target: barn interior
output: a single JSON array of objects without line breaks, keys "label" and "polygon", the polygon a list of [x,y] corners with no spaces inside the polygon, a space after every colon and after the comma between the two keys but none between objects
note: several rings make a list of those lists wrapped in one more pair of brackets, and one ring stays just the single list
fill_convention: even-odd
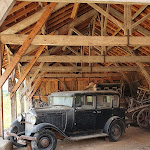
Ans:
[{"label": "barn interior", "polygon": [[[136,97],[137,89],[140,88],[150,92],[150,6],[148,1],[136,0],[129,0],[126,2],[123,0],[105,0],[101,1],[87,0],[37,0],[0,0],[0,68],[1,72],[0,79],[0,136],[3,136],[3,93],[2,88],[7,79],[8,81],[8,90],[10,94],[11,104],[11,118],[12,122],[17,116],[17,106],[16,93],[19,92],[19,99],[22,113],[26,109],[31,108],[33,101],[39,101],[48,102],[48,95],[54,92],[61,91],[78,91],[88,89],[92,85],[107,84],[113,84],[120,83],[123,88],[122,97]],[[2,73],[2,69],[6,70]]]}]

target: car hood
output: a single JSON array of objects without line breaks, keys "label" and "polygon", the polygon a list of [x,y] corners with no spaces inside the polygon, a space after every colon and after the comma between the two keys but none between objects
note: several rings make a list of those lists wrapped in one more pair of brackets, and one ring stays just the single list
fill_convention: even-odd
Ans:
[{"label": "car hood", "polygon": [[67,118],[68,114],[72,109],[72,108],[64,106],[52,106],[54,107],[50,107],[38,108],[30,110],[33,112],[31,113],[35,112],[37,119],[37,124],[44,123],[49,123],[55,126],[61,130],[63,130],[61,131],[65,130],[66,127],[65,126],[67,122]]}]

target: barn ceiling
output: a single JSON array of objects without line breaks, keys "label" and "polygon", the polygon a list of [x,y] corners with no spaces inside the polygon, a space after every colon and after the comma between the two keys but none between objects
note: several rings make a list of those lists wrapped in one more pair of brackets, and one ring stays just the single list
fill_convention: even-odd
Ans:
[{"label": "barn ceiling", "polygon": [[[33,57],[38,57],[31,70],[26,74],[31,77],[38,71],[38,74],[46,78],[63,77],[105,77],[109,78],[114,82],[122,77],[128,82],[129,82],[127,77],[129,73],[141,72],[150,86],[150,74],[149,76],[150,68],[150,46],[149,42],[150,38],[150,5],[142,5],[106,4],[69,3],[58,3],[47,20],[42,28],[37,34],[29,47],[17,65],[17,79],[21,76],[29,65]],[[47,8],[50,3],[48,2],[43,2],[17,1],[2,25],[0,26],[1,42],[5,47],[3,63],[3,67],[5,70],[24,42],[33,29],[36,23]],[[42,48],[41,53],[37,54],[40,48]]]}]

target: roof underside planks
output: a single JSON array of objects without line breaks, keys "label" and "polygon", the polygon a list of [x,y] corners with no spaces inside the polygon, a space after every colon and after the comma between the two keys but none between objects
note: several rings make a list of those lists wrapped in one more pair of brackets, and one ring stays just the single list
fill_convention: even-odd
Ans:
[{"label": "roof underside planks", "polygon": [[[132,32],[132,36],[128,40],[128,36],[124,37],[124,20],[123,16],[124,12],[124,7],[125,1],[93,1],[75,1],[81,3],[76,13],[76,17],[71,17],[73,10],[75,4],[68,4],[68,2],[75,2],[71,1],[64,0],[65,3],[59,3],[58,9],[54,10],[51,16],[45,24],[45,30],[47,34],[53,31],[56,31],[56,34],[60,34],[63,36],[61,37],[56,35],[52,37],[55,38],[55,42],[49,43],[47,39],[42,37],[48,37],[45,35],[35,35],[43,38],[38,38],[36,46],[30,46],[30,48],[26,53],[21,60],[23,66],[27,64],[28,61],[22,61],[26,57],[30,58],[34,55],[38,48],[38,45],[48,45],[48,53],[46,54],[47,50],[43,51],[42,55],[46,55],[50,54],[57,55],[56,58],[62,55],[84,55],[84,56],[93,55],[89,59],[93,66],[113,66],[115,62],[119,62],[119,66],[137,67],[136,62],[143,62],[141,66],[149,66],[149,62],[150,50],[149,46],[150,26],[149,28],[150,18],[149,19],[150,8],[146,5],[150,3],[146,1],[134,1],[130,0],[131,7],[132,20],[131,23],[133,26]],[[37,2],[25,0],[24,2],[17,1],[14,7],[4,22],[1,27],[1,41],[5,44],[9,44],[14,54],[17,52],[19,47],[24,41],[26,35],[21,34],[29,34],[32,30],[36,22],[47,6],[47,1],[39,1]],[[87,68],[87,61],[79,61],[83,58],[77,60],[73,59],[67,59],[63,56],[62,59],[57,59],[57,62],[53,62],[55,57],[47,56],[48,57],[40,56],[35,66],[39,66],[39,60],[43,57],[42,62],[46,61],[50,65],[57,67],[63,66],[67,66],[69,67],[74,66],[75,68],[77,61],[81,66],[82,62]],[[107,22],[105,22],[106,26],[106,34],[112,38],[112,41],[108,41],[109,37],[104,37],[105,39],[103,43],[103,36],[100,36],[102,32],[101,19],[101,13],[97,13],[94,9],[87,4],[82,4],[83,2],[88,3],[96,3],[97,7],[101,6],[100,12],[103,12],[104,18]],[[102,44],[107,47],[107,54],[105,55],[112,56],[122,56],[123,59],[115,57],[120,60],[115,61],[112,59],[107,62],[107,57],[100,57],[104,60],[99,62],[96,58],[93,63],[92,60],[96,55],[103,55],[103,49]],[[90,38],[89,33],[92,29],[94,31],[94,35],[100,37],[91,37],[96,40],[99,40],[99,44],[92,43],[92,41]],[[129,48],[133,49],[138,57],[130,57],[131,55]],[[3,67],[6,68],[7,66],[7,56],[5,56],[4,61]],[[67,34],[71,34],[75,36],[68,36],[68,37],[73,38],[67,43]],[[83,36],[77,37],[78,32],[84,35]],[[64,50],[61,48],[64,46],[70,46]],[[91,53],[89,50],[89,46],[93,46]],[[140,6],[135,4],[144,4],[144,6]],[[77,32],[73,31],[72,28],[77,29]],[[88,39],[87,43],[84,42],[85,39]],[[83,41],[84,45],[78,43]],[[107,6],[110,10],[105,10]],[[42,44],[42,39],[46,43]],[[65,37],[62,41],[62,44],[61,41],[62,37]],[[37,34],[43,34],[42,31]],[[110,2],[109,7],[106,5]],[[99,4],[97,3],[107,3],[105,4]],[[16,35],[8,35],[16,33]],[[135,41],[134,45],[131,41]],[[130,56],[129,60],[126,56]],[[97,19],[94,21],[94,17]],[[78,40],[75,40],[76,36]],[[101,69],[99,72],[103,72]],[[130,46],[128,49],[128,44]],[[110,17],[110,15],[114,18]],[[139,40],[137,40],[139,36]],[[124,41],[120,39],[124,39]],[[75,56],[72,58],[76,58]],[[144,61],[144,57],[146,58]],[[131,39],[136,38],[133,40]]]}]

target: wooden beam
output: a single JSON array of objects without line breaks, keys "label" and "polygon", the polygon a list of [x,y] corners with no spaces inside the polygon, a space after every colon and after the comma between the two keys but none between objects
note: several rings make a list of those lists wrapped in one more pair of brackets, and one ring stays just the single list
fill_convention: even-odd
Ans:
[{"label": "wooden beam", "polygon": [[44,63],[45,62],[41,63],[40,64],[32,76],[30,80],[22,91],[21,90],[22,96],[24,96],[32,83],[40,71],[44,64]]},{"label": "wooden beam", "polygon": [[2,87],[2,86],[5,82],[17,64],[20,60],[21,58],[24,54],[28,48],[38,32],[41,28],[51,13],[53,9],[54,9],[57,4],[58,3],[50,3],[47,8],[44,12],[43,14],[37,23],[34,27],[30,34],[28,35],[26,39],[23,43],[23,44],[16,54],[13,58],[11,62],[7,67],[4,73],[0,78],[0,87]]},{"label": "wooden beam", "polygon": [[[27,18],[11,27],[10,27],[6,30],[0,33],[1,34],[13,34],[18,32],[33,24],[34,23],[39,20],[39,16],[41,16],[45,9],[41,9],[43,10],[37,12],[36,14],[35,12],[35,16],[33,15]],[[96,12],[95,10],[92,10],[79,17],[74,19],[72,22],[64,26],[59,29],[58,30],[59,34],[66,34],[64,33],[68,32],[69,29],[75,26],[76,26],[87,19],[92,17]],[[58,5],[62,4],[64,3],[61,3]],[[63,6],[65,5],[60,5]],[[55,12],[54,10],[53,12]]]},{"label": "wooden beam", "polygon": [[71,18],[75,19],[76,15],[78,11],[79,6],[80,4],[79,3],[75,3],[71,14]]},{"label": "wooden beam", "polygon": [[119,77],[122,75],[119,73],[99,73],[85,74],[87,73],[79,74],[69,74],[65,73],[67,74],[46,74],[42,77],[53,78],[65,78],[63,77],[68,78],[96,78],[111,77]]},{"label": "wooden beam", "polygon": [[19,97],[20,105],[21,113],[25,112],[24,109],[24,96],[22,96],[22,92],[24,88],[24,84],[23,82],[19,88]]},{"label": "wooden beam", "polygon": [[[140,5],[144,4],[147,5],[145,4],[150,4],[149,0],[61,0],[61,2],[77,3],[106,3],[119,4],[123,4],[127,3],[130,4],[128,3],[133,4],[142,4]],[[25,1],[42,2],[60,2],[60,0],[24,0]],[[22,0],[18,0],[18,1],[22,1]]]},{"label": "wooden beam", "polygon": [[[44,12],[46,10],[47,6],[43,8],[37,12],[23,20],[16,24],[10,27],[2,32],[0,33],[3,34],[13,34],[18,32],[37,22],[40,18]],[[52,12],[53,12],[53,13],[66,6],[68,3],[58,3],[56,7],[54,8]]]},{"label": "wooden beam", "polygon": [[147,15],[143,17],[132,25],[132,28],[134,28],[138,25],[145,21],[146,19],[150,18],[150,13],[147,14]]},{"label": "wooden beam", "polygon": [[[61,66],[53,67],[54,66],[49,67],[51,66],[47,67],[43,66],[41,69],[42,72],[46,71],[49,72],[94,72],[92,73],[97,72],[112,72],[125,71],[123,72],[132,71],[140,71],[139,67],[138,66],[126,67],[128,66],[123,66],[115,67],[117,66],[101,67],[71,67],[73,66],[69,67],[59,67]],[[30,74],[39,68],[37,67],[33,67],[30,73]],[[150,67],[146,67],[145,69],[149,71],[150,71]]]},{"label": "wooden beam", "polygon": [[11,14],[26,6],[32,2],[22,2],[18,4],[17,4],[13,7],[9,13],[10,14]]},{"label": "wooden beam", "polygon": [[60,35],[64,35],[62,34],[68,33],[69,30],[75,26],[79,25],[79,24],[88,19],[92,17],[96,14],[96,11],[94,10],[92,10],[79,17],[74,19],[71,23],[67,24],[61,28],[57,30],[59,34]]},{"label": "wooden beam", "polygon": [[7,16],[8,15],[10,11],[13,7],[15,3],[15,0],[0,0],[0,26],[1,26]]},{"label": "wooden beam", "polygon": [[[3,90],[1,86],[0,91],[0,137],[3,137],[4,139],[4,125],[3,120],[4,122],[3,111]],[[4,49],[4,45],[2,44],[0,44],[0,75],[1,77],[2,73],[3,59]]]},{"label": "wooden beam", "polygon": [[[124,22],[124,18],[123,14],[118,11],[115,9],[111,7],[110,8],[110,13],[118,19],[123,22]],[[141,26],[139,25],[138,25],[134,28],[137,30],[139,30],[137,31],[146,36],[150,36],[150,32]],[[134,24],[136,22],[133,21],[130,23]]]},{"label": "wooden beam", "polygon": [[[14,96],[13,95],[17,90],[24,80],[26,76],[29,72],[39,57],[46,46],[40,46],[40,47],[37,51],[34,57],[33,57],[28,65],[22,75],[21,78],[20,77],[17,83],[13,88],[10,94],[10,97]],[[52,32],[51,35],[55,33],[53,32]]]},{"label": "wooden beam", "polygon": [[[32,45],[40,45],[63,46],[125,46],[128,44],[128,40],[127,37],[123,36],[122,37],[118,36],[80,36],[72,35],[74,36],[64,35],[36,35],[34,40],[32,42],[30,41]],[[27,39],[28,35],[16,34],[12,35],[1,35],[1,43],[3,44],[22,45],[26,39]],[[146,37],[138,36],[130,37],[129,42],[131,46],[150,46],[150,36]],[[20,52],[22,52],[21,54],[24,52],[22,51]]]},{"label": "wooden beam", "polygon": [[10,94],[11,99],[12,97],[17,90],[24,80],[26,76],[29,72],[35,63],[36,61],[39,57],[43,50],[44,50],[45,46],[40,46],[39,50],[37,51],[35,55],[30,62],[26,68],[24,72],[21,77],[22,78],[19,78],[18,82],[16,84],[13,88]]},{"label": "wooden beam", "polygon": [[[105,63],[103,62],[107,63],[111,62],[113,63],[117,62],[115,63],[121,63],[134,62],[132,63],[141,62],[150,62],[150,56],[105,56],[105,59],[104,56],[60,56],[54,55],[52,56],[40,56],[37,61],[38,62],[68,62],[77,63],[81,62],[84,63]],[[29,62],[32,58],[32,56],[23,56],[21,60],[21,62]]]},{"label": "wooden beam", "polygon": [[39,76],[31,88],[27,96],[27,100],[30,100],[33,96],[40,85],[41,83],[41,76]]},{"label": "wooden beam", "polygon": [[116,19],[108,13],[98,6],[99,5],[93,4],[88,4],[100,13],[106,17],[117,25],[122,29],[124,30],[124,28],[123,24]]},{"label": "wooden beam", "polygon": [[145,5],[143,6],[133,15],[132,20],[133,20],[145,9],[147,9],[145,8],[149,5]]}]

